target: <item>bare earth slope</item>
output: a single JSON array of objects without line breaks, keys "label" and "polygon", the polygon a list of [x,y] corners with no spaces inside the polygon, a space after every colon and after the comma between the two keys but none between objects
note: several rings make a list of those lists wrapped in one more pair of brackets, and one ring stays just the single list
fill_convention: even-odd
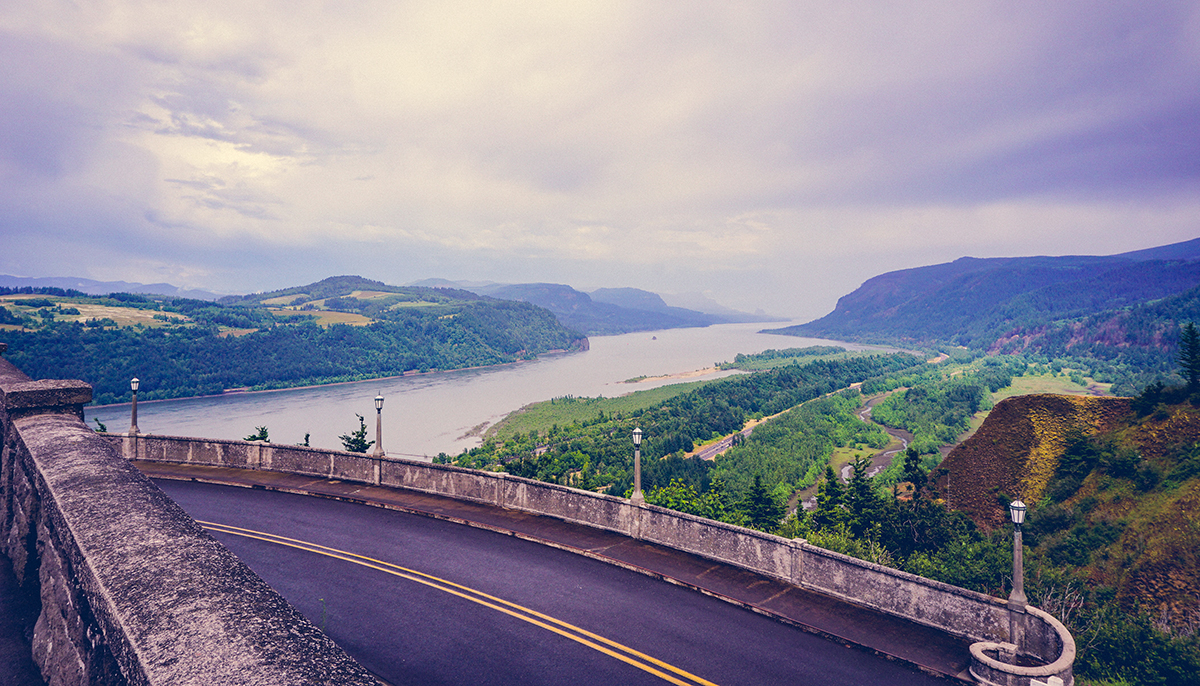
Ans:
[{"label": "bare earth slope", "polygon": [[1088,435],[1113,429],[1131,411],[1129,398],[1035,394],[1008,398],[995,406],[984,423],[974,435],[952,450],[938,470],[937,491],[945,497],[949,508],[966,512],[978,524],[988,529],[1001,525],[1009,519],[1004,504],[998,498],[1001,494],[1032,504],[1040,500],[1066,446],[1066,440],[1073,429]]}]

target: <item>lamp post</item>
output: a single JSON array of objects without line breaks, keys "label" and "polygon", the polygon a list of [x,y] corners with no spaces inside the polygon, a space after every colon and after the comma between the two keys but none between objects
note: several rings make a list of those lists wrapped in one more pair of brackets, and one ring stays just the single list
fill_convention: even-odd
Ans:
[{"label": "lamp post", "polygon": [[1008,607],[1014,611],[1024,612],[1027,603],[1027,599],[1023,589],[1023,564],[1022,553],[1023,547],[1021,526],[1025,517],[1027,506],[1020,500],[1011,501],[1009,506],[1011,519],[1014,525],[1013,572],[1013,588],[1008,600]]},{"label": "lamp post", "polygon": [[377,410],[377,421],[376,444],[373,456],[380,457],[384,455],[382,443],[381,413],[384,401],[383,395],[377,395],[374,400],[375,406]]},{"label": "lamp post", "polygon": [[130,385],[132,392],[131,419],[131,427],[129,431],[129,435],[134,435],[140,432],[137,425],[137,394],[140,384],[139,378],[131,378]]},{"label": "lamp post", "polygon": [[633,430],[632,434],[633,442],[635,447],[634,464],[634,490],[630,501],[637,506],[644,502],[641,486],[640,445],[643,433],[639,426]]}]

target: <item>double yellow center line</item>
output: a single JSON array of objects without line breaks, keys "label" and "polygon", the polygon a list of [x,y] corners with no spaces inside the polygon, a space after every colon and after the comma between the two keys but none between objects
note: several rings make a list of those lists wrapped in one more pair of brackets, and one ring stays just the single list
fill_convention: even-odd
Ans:
[{"label": "double yellow center line", "polygon": [[296,539],[218,523],[199,521],[201,525],[210,531],[249,538],[297,549],[360,565],[431,587],[540,627],[631,665],[678,686],[717,686],[711,682],[667,663],[594,633],[542,613],[462,585],[421,572],[358,554]]}]

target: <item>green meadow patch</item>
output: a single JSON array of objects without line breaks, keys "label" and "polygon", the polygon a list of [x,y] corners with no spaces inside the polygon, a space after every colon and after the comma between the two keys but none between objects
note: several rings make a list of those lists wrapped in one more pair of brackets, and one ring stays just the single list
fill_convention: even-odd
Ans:
[{"label": "green meadow patch", "polygon": [[518,434],[526,434],[534,430],[545,433],[555,426],[565,427],[574,424],[585,424],[599,419],[603,416],[633,412],[653,406],[706,384],[708,380],[667,385],[649,390],[638,391],[613,398],[596,397],[590,398],[567,396],[528,405],[510,414],[488,430],[484,437],[501,439]]}]

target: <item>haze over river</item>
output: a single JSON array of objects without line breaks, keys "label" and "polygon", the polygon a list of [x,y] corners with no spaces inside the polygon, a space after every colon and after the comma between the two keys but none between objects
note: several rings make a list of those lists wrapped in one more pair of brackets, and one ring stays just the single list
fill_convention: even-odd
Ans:
[{"label": "haze over river", "polygon": [[[303,388],[162,401],[138,401],[138,426],[143,433],[240,440],[266,425],[272,443],[302,443],[306,432],[313,447],[342,449],[338,436],[359,428],[355,413],[365,416],[369,439],[375,439],[375,395],[384,395],[383,440],[385,452],[396,457],[430,457],[442,452],[453,455],[480,444],[481,431],[526,404],[569,395],[580,397],[613,397],[662,385],[728,375],[732,372],[624,383],[628,379],[688,373],[733,360],[737,353],[751,354],[765,350],[832,344],[825,340],[757,333],[764,324],[724,325],[591,337],[589,351],[541,356],[538,360],[502,366]],[[130,408],[127,404],[85,408],[86,420],[94,426],[97,418],[112,432],[126,432],[130,424]],[[853,350],[867,347],[848,343],[836,343]]]}]

